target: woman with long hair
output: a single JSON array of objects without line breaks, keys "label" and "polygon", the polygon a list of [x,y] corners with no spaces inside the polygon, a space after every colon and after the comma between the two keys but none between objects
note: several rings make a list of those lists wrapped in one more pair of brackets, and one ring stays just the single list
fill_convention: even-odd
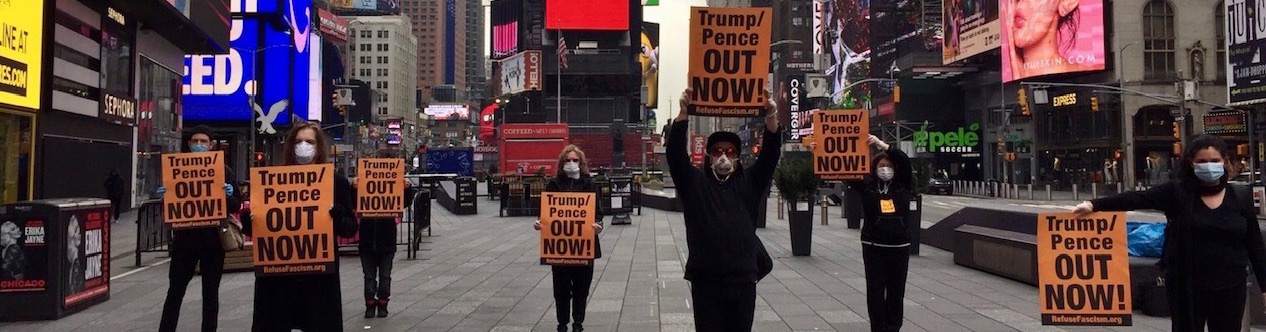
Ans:
[{"label": "woman with long hair", "polygon": [[[296,329],[307,331],[342,331],[342,306],[337,258],[332,271],[322,274],[306,275],[260,276],[256,279],[252,331],[289,331]],[[296,125],[287,135],[284,144],[284,165],[313,165],[330,163],[328,156],[328,141],[317,123],[304,123]],[[333,205],[328,212],[332,218],[334,234],[341,237],[350,237],[356,234],[357,227],[354,217],[355,191],[344,174],[336,173],[334,177]],[[251,229],[251,211],[245,211],[243,219],[243,232],[250,236]]]},{"label": "woman with long hair", "polygon": [[[573,319],[572,332],[582,332],[589,290],[593,280],[594,262],[590,261],[588,265],[576,266],[567,266],[555,265],[551,267],[553,279],[554,295],[556,303],[556,314],[558,321],[557,331],[566,332],[570,314]],[[569,192],[598,193],[598,188],[589,174],[589,164],[583,151],[575,145],[568,145],[562,151],[559,157],[556,176],[548,182],[545,192]],[[603,229],[603,217],[599,211],[595,211],[595,259],[602,257],[601,245],[596,234],[600,234]],[[541,230],[541,223],[539,219],[533,224],[536,230]]]},{"label": "woman with long hair", "polygon": [[1158,266],[1162,271],[1172,318],[1172,332],[1196,331],[1225,332],[1240,331],[1246,300],[1246,278],[1250,266],[1259,285],[1266,285],[1266,248],[1263,243],[1250,188],[1227,184],[1234,171],[1231,154],[1225,141],[1213,136],[1199,136],[1192,140],[1183,153],[1178,178],[1144,191],[1127,192],[1082,203],[1076,206],[1074,212],[1081,214],[1097,211],[1126,211],[1148,209],[1163,211],[1167,219],[1162,255]]}]

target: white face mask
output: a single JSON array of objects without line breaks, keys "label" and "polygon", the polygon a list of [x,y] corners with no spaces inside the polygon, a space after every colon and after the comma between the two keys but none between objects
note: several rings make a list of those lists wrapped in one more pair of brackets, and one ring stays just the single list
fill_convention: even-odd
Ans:
[{"label": "white face mask", "polygon": [[578,179],[580,176],[580,167],[578,162],[566,162],[563,167],[563,170],[567,176],[573,179]]},{"label": "white face mask", "polygon": [[719,177],[728,177],[734,170],[734,166],[732,162],[727,155],[723,155],[710,165],[714,173]]},{"label": "white face mask", "polygon": [[891,167],[879,167],[877,170],[877,174],[880,180],[885,181],[891,181],[895,175],[895,170]]},{"label": "white face mask", "polygon": [[313,144],[306,142],[301,142],[295,145],[295,154],[296,160],[301,164],[307,164],[311,163],[314,159],[316,152],[315,146]]}]

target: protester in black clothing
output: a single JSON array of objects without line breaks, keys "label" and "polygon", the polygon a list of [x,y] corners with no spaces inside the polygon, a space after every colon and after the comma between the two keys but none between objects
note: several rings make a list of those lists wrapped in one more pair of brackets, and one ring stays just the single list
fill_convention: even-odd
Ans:
[{"label": "protester in black clothing", "polygon": [[1177,179],[1144,191],[1129,192],[1081,203],[1074,208],[1076,213],[1083,214],[1095,211],[1125,211],[1147,209],[1163,211],[1167,219],[1162,256],[1158,265],[1163,273],[1171,317],[1172,332],[1203,331],[1206,325],[1210,332],[1240,331],[1244,311],[1247,273],[1250,266],[1259,285],[1266,285],[1266,248],[1263,243],[1250,188],[1228,185],[1228,180],[1234,169],[1227,145],[1222,139],[1212,136],[1200,136],[1193,139],[1184,152]]},{"label": "protester in black clothing", "polygon": [[910,239],[907,227],[919,227],[920,220],[910,220],[908,207],[913,195],[913,171],[908,156],[872,135],[867,143],[881,152],[873,158],[872,172],[865,181],[848,181],[849,187],[861,196],[864,220],[861,236],[868,311],[871,332],[899,331],[903,322],[903,301],[908,272]]},{"label": "protester in black clothing", "polygon": [[779,159],[781,134],[777,121],[777,109],[772,100],[767,105],[768,113],[759,156],[753,165],[744,170],[738,163],[741,143],[739,136],[730,132],[717,132],[708,137],[703,170],[693,167],[686,149],[690,89],[681,97],[681,112],[675,120],[668,135],[666,158],[683,209],[689,255],[684,277],[691,282],[696,331],[750,331],[753,323],[756,294],[756,283],[771,271],[773,262],[755,232],[756,206],[766,203],[764,199]]},{"label": "protester in black clothing", "polygon": [[[398,218],[361,218],[359,225],[359,240],[358,247],[364,275],[364,293],[366,304],[365,318],[380,317],[386,317],[389,313],[387,309],[391,291],[391,277],[393,262],[397,248],[397,232]],[[406,187],[401,190],[404,201],[404,209],[408,209],[412,202],[412,190],[408,186],[408,182],[402,179],[401,184]],[[393,158],[391,154],[380,154],[380,158]]]},{"label": "protester in black clothing", "polygon": [[[570,313],[574,320],[572,331],[577,332],[583,331],[587,301],[594,271],[592,260],[587,266],[569,266],[553,265],[552,270],[554,296],[556,303],[557,331],[566,332]],[[583,151],[575,145],[567,145],[559,156],[557,176],[547,183],[545,192],[573,192],[598,193],[598,188],[589,174],[589,164]],[[600,211],[595,211],[595,234],[600,234],[603,229],[603,216]],[[600,240],[595,235],[595,259],[602,257]],[[539,231],[541,227],[540,219],[535,221],[534,228]]]},{"label": "protester in black clothing", "polygon": [[125,195],[125,182],[117,170],[110,170],[107,178],[104,184],[107,194],[107,199],[112,203],[112,222],[116,223],[122,211],[123,199]]},{"label": "protester in black clothing", "polygon": [[[322,274],[308,275],[258,276],[255,283],[253,324],[252,331],[289,331],[296,329],[307,331],[342,331],[342,306],[337,258],[332,271]],[[284,165],[328,164],[328,141],[318,125],[314,123],[296,124],[286,137],[284,149]],[[332,218],[335,235],[341,237],[352,237],[357,230],[354,214],[356,192],[344,174],[336,173],[334,177],[333,205],[329,212]],[[251,214],[248,210],[243,213],[243,231],[249,235],[251,230]]]}]

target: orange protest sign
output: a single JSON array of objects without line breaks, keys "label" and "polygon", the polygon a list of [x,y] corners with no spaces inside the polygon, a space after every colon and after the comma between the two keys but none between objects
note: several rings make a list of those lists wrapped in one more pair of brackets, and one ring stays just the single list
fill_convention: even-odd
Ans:
[{"label": "orange protest sign", "polygon": [[221,221],[227,217],[227,194],[223,186],[225,182],[223,151],[213,152],[165,154],[161,156],[162,182],[166,191],[163,196],[165,222],[175,229],[219,226]]},{"label": "orange protest sign", "polygon": [[333,229],[333,221],[328,211],[333,206],[334,192],[334,173],[332,164],[286,166],[251,168],[250,173],[251,184],[250,199],[252,206],[252,227],[254,239],[254,259],[257,275],[333,273],[336,247]]},{"label": "orange protest sign", "polygon": [[814,172],[821,180],[861,180],[870,172],[871,156],[868,142],[870,134],[869,129],[869,113],[865,110],[820,110],[812,113],[813,119],[813,143]]},{"label": "orange protest sign", "polygon": [[1037,235],[1039,290],[1039,303],[1043,325],[1124,326],[1132,325],[1132,305],[1129,260],[1127,249],[1126,220],[1124,213],[1095,213],[1079,217],[1070,213],[1043,213],[1038,216]]},{"label": "orange protest sign", "polygon": [[690,115],[729,117],[744,117],[765,116],[765,99],[769,98],[766,86],[769,71],[772,12],[770,8],[743,8],[691,7],[691,17],[689,67],[689,83],[692,90]]},{"label": "orange protest sign", "polygon": [[358,194],[357,198],[358,202],[357,213],[362,217],[402,217],[404,207],[404,160],[388,158],[367,158],[358,160],[358,176],[357,180]]},{"label": "orange protest sign", "polygon": [[540,220],[541,224],[541,243],[540,250],[541,264],[554,265],[591,265],[596,253],[595,231],[593,227],[595,221],[596,193],[550,192],[544,192],[541,196]]}]

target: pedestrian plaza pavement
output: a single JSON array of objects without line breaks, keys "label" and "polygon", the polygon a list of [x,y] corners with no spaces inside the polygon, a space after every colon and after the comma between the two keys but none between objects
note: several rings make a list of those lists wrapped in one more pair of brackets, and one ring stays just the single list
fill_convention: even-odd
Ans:
[{"label": "pedestrian plaza pavement", "polygon": [[[424,237],[418,260],[406,260],[403,248],[396,257],[389,318],[364,319],[363,315],[362,276],[358,257],[341,257],[343,315],[345,331],[553,331],[556,325],[549,268],[538,264],[538,233],[531,228],[532,217],[497,217],[497,202],[480,197],[478,216],[455,216],[435,203],[433,213],[434,237]],[[682,278],[687,249],[681,213],[646,209],[632,217],[632,225],[608,225],[602,235],[604,258],[597,260],[585,328],[589,331],[693,331],[689,283]],[[837,213],[827,227],[814,222],[812,257],[791,257],[788,223],[778,218],[770,200],[768,228],[757,230],[774,259],[774,271],[758,285],[755,331],[868,331],[859,231],[847,229]],[[912,257],[905,304],[905,331],[1168,331],[1168,319],[1135,314],[1133,327],[1109,328],[1057,327],[1039,325],[1037,288],[953,264],[951,253],[924,245],[921,256]],[[109,301],[56,321],[0,323],[0,331],[156,331],[167,286],[168,265],[164,256],[149,254],[143,268],[131,268],[131,255],[115,264]],[[253,273],[226,273],[221,286],[220,330],[225,331],[249,331],[252,309]],[[200,320],[200,277],[190,285],[181,312],[180,330],[196,331]]]}]

